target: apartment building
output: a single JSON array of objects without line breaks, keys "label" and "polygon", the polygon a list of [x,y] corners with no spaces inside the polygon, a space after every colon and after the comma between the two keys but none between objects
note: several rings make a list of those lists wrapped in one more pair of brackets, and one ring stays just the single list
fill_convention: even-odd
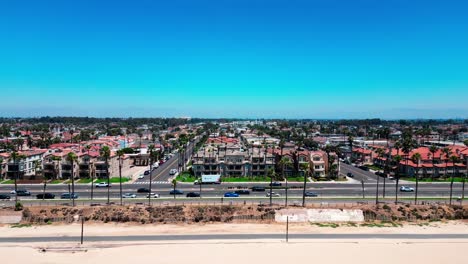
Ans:
[{"label": "apartment building", "polygon": [[47,150],[38,149],[36,150],[30,150],[18,152],[18,154],[22,157],[18,160],[14,161],[10,155],[7,165],[6,169],[7,173],[7,177],[12,179],[13,178],[18,177],[18,179],[31,179],[31,180],[42,177],[36,173],[42,171],[42,165],[43,157]]}]

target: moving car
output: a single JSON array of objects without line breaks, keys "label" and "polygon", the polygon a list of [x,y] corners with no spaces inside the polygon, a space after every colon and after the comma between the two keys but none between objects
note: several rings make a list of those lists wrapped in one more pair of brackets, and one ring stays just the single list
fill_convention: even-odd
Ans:
[{"label": "moving car", "polygon": [[182,195],[184,192],[182,190],[174,189],[176,190],[171,190],[169,194],[171,195],[175,195],[173,194],[178,195]]},{"label": "moving car", "polygon": [[[280,194],[275,192],[271,192],[271,196],[274,197],[280,197]],[[266,195],[268,197],[270,197],[270,192],[267,192]]]},{"label": "moving car", "polygon": [[0,194],[0,199],[3,200],[7,200],[11,198],[9,195],[4,194]]},{"label": "moving car", "polygon": [[400,192],[414,192],[414,188],[407,186],[401,186],[400,188]]},{"label": "moving car", "polygon": [[30,196],[31,194],[30,192],[24,189],[20,189],[22,190],[17,190],[16,193],[17,196]]},{"label": "moving car", "polygon": [[234,193],[241,195],[249,195],[250,193],[250,191],[248,190],[236,190]]},{"label": "moving car", "polygon": [[310,191],[306,191],[305,194],[306,197],[318,197],[318,194]]},{"label": "moving car", "polygon": [[282,183],[278,182],[273,182],[269,184],[271,185],[269,186],[275,187],[282,186]]},{"label": "moving car", "polygon": [[95,185],[96,188],[106,187],[110,187],[112,186],[105,182],[100,182]]},{"label": "moving car", "polygon": [[364,170],[365,171],[369,171],[369,168],[365,166],[360,166],[357,168]]},{"label": "moving car", "polygon": [[194,192],[190,192],[186,194],[186,197],[200,197],[200,193]]},{"label": "moving car", "polygon": [[175,175],[177,173],[177,169],[171,169],[170,171],[170,175]]},{"label": "moving car", "polygon": [[265,187],[257,186],[255,186],[250,189],[254,192],[263,192],[265,191]]},{"label": "moving car", "polygon": [[348,177],[352,178],[355,176],[350,172],[348,172],[347,175]]},{"label": "moving car", "polygon": [[238,194],[234,192],[228,192],[224,194],[224,197],[231,197],[229,198],[234,197],[239,197],[239,194]]},{"label": "moving car", "polygon": [[55,197],[55,195],[51,193],[39,193],[41,194],[37,194],[36,197],[38,199],[54,199]]},{"label": "moving car", "polygon": [[60,197],[62,199],[77,199],[79,196],[77,194],[71,193],[62,193]]},{"label": "moving car", "polygon": [[130,193],[124,193],[122,196],[122,198],[135,198],[138,196],[136,194]]},{"label": "moving car", "polygon": [[150,193],[146,195],[146,198],[149,198],[151,195],[151,198],[158,198],[161,196],[158,194],[154,193]]},{"label": "moving car", "polygon": [[138,179],[144,179],[145,175],[141,174],[138,176]]},{"label": "moving car", "polygon": [[149,169],[148,171],[147,169],[145,172],[144,170],[144,175],[149,175],[150,173]]},{"label": "moving car", "polygon": [[139,193],[149,193],[150,192],[148,188],[138,188],[137,191]]}]

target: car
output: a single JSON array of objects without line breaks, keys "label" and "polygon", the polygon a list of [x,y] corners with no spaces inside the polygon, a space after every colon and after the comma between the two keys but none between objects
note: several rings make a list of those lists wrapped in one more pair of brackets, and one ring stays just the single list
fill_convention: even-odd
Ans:
[{"label": "car", "polygon": [[51,193],[39,193],[41,194],[37,194],[36,197],[38,199],[54,199],[55,197],[55,195]]},{"label": "car", "polygon": [[151,191],[147,188],[138,188],[137,191],[139,193],[148,193]]},{"label": "car", "polygon": [[365,166],[360,166],[357,168],[364,170],[365,171],[369,171],[369,168]]},{"label": "car", "polygon": [[151,198],[158,198],[161,196],[158,194],[154,193],[150,193],[146,195],[146,198],[150,198],[151,195]]},{"label": "car", "polygon": [[353,173],[349,172],[347,173],[347,177],[353,178],[354,177]]},{"label": "car", "polygon": [[250,189],[254,192],[263,192],[265,191],[265,187],[257,186],[255,186]]},{"label": "car", "polygon": [[305,194],[306,197],[318,197],[318,194],[310,191],[306,191]]},{"label": "car", "polygon": [[144,175],[149,175],[150,173],[149,169],[148,171],[147,169],[145,172],[144,170]]},{"label": "car", "polygon": [[144,179],[145,175],[144,174],[140,174],[138,177],[138,179]]},{"label": "car", "polygon": [[278,182],[272,182],[272,184],[271,182],[269,186],[275,187],[282,186],[282,183]]},{"label": "car", "polygon": [[169,194],[172,195],[182,195],[184,192],[182,190],[174,189],[176,190],[171,190]]},{"label": "car", "polygon": [[138,196],[136,194],[130,193],[124,193],[122,196],[122,198],[135,198]]},{"label": "car", "polygon": [[234,192],[228,192],[224,194],[224,197],[234,198],[235,197],[239,197],[239,194],[238,194]]},{"label": "car", "polygon": [[165,163],[166,162],[162,159],[160,160],[159,161],[160,166],[161,165]]},{"label": "car", "polygon": [[186,197],[201,197],[200,194],[201,193],[194,192],[190,192],[186,194]]},{"label": "car", "polygon": [[111,187],[111,185],[105,182],[100,182],[96,184],[95,187],[98,188],[107,187]]},{"label": "car", "polygon": [[175,175],[177,173],[177,169],[171,169],[170,171],[170,175]]},{"label": "car", "polygon": [[[271,192],[271,197],[280,197],[281,195],[280,194],[275,192]],[[270,192],[267,192],[266,195],[266,197],[270,197]]]},{"label": "car", "polygon": [[414,188],[407,186],[401,186],[400,188],[400,192],[414,192]]},{"label": "car", "polygon": [[79,196],[77,194],[71,193],[62,193],[60,197],[62,199],[77,199]]},{"label": "car", "polygon": [[29,196],[32,194],[28,191],[23,189],[21,190],[17,190],[16,193],[17,196]]},{"label": "car", "polygon": [[0,194],[0,200],[9,200],[11,197],[8,195],[4,194]]},{"label": "car", "polygon": [[236,190],[235,193],[241,195],[249,195],[250,193],[250,191],[248,190],[241,189],[243,190]]}]

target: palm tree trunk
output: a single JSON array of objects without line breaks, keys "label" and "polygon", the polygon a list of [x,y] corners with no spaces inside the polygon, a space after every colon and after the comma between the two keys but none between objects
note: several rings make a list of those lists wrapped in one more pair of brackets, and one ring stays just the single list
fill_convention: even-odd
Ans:
[{"label": "palm tree trunk", "polygon": [[398,204],[398,189],[399,181],[399,177],[396,178],[395,193],[395,204]]},{"label": "palm tree trunk", "polygon": [[71,165],[71,170],[72,186],[72,193],[70,194],[72,198],[72,205],[74,208],[75,204],[74,187],[75,187],[74,182],[74,163],[72,160]]},{"label": "palm tree trunk", "polygon": [[150,159],[150,165],[149,182],[149,188],[148,201],[148,205],[151,206],[151,200],[152,184],[152,172],[153,174],[152,166],[153,162],[151,158]]},{"label": "palm tree trunk", "polygon": [[453,192],[453,188],[454,178],[452,173],[452,175],[450,185],[450,192],[449,201],[449,205],[452,205],[452,198]]},{"label": "palm tree trunk", "polygon": [[416,170],[416,177],[415,175],[416,179],[415,194],[415,199],[414,201],[416,206],[417,202],[418,194],[419,181],[418,168]]},{"label": "palm tree trunk", "polygon": [[94,174],[92,170],[91,169],[91,164],[88,166],[90,166],[91,178],[91,202],[93,199],[93,192],[94,188],[93,184],[94,178]]},{"label": "palm tree trunk", "polygon": [[381,176],[377,175],[376,191],[376,200],[375,198],[376,206],[379,202],[378,200],[379,194],[379,183],[380,177]]},{"label": "palm tree trunk", "polygon": [[303,199],[302,203],[302,206],[305,207],[305,200],[306,184],[307,177],[308,171],[307,174],[305,172],[304,175],[303,190],[302,201]]},{"label": "palm tree trunk", "polygon": [[106,167],[107,183],[107,204],[110,204],[110,178],[108,164],[108,158],[106,157],[105,161]]},{"label": "palm tree trunk", "polygon": [[120,191],[120,204],[122,207],[123,203],[122,198],[123,200],[122,193],[122,171],[121,156],[119,159],[119,179],[120,185],[119,183]]}]

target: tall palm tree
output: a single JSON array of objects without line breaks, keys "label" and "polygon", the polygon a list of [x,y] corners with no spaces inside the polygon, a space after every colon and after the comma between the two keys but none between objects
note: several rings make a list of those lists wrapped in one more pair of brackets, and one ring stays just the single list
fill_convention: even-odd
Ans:
[{"label": "tall palm tree", "polygon": [[[380,173],[379,172],[377,176],[376,195],[376,204],[378,204],[379,190]],[[376,150],[376,152],[378,156],[378,158],[382,158],[385,154],[385,151],[381,148],[380,148]]]},{"label": "tall palm tree", "polygon": [[18,201],[17,190],[17,180],[19,176],[19,163],[18,163],[20,160],[25,158],[25,155],[22,155],[15,151],[11,154],[11,159],[13,159],[13,164],[15,165],[16,169],[14,178],[15,194],[15,205]]},{"label": "tall palm tree", "polygon": [[442,149],[442,153],[444,154],[445,158],[445,169],[444,178],[446,178],[448,174],[447,170],[448,164],[450,157],[452,154],[451,149],[447,147],[446,147]]},{"label": "tall palm tree", "polygon": [[405,175],[408,176],[408,163],[410,159],[409,155],[415,146],[414,142],[411,138],[407,138],[403,140],[402,145],[402,150],[405,155]]},{"label": "tall palm tree", "polygon": [[396,163],[395,176],[395,182],[396,180],[395,189],[395,204],[399,203],[398,202],[398,191],[400,175],[399,174],[399,165],[402,159],[403,158],[399,155],[397,155],[393,157],[393,162]]},{"label": "tall palm tree", "polygon": [[154,145],[150,144],[148,148],[149,152],[150,174],[149,172],[149,188],[148,201],[148,205],[151,206],[151,201],[152,183],[153,166],[154,160],[153,161],[155,149]]},{"label": "tall palm tree", "polygon": [[285,171],[285,167],[289,167],[292,166],[292,163],[290,159],[286,157],[282,157],[279,163],[280,166],[282,171],[282,178],[286,180],[285,193],[285,206],[287,206],[288,198],[288,185],[287,187],[288,182],[287,177],[284,172]]},{"label": "tall palm tree", "polygon": [[91,187],[90,191],[91,189],[90,199],[93,200],[94,190],[93,186],[94,182],[94,176],[95,172],[92,167],[94,167],[91,164],[91,160],[90,151],[91,147],[90,145],[86,145],[85,148],[88,154],[88,157],[90,161],[88,165],[89,170],[91,179],[90,183]]},{"label": "tall palm tree", "polygon": [[72,199],[72,206],[75,206],[74,188],[74,165],[76,161],[77,163],[78,158],[76,154],[73,152],[69,152],[66,157],[66,159],[71,165],[71,175],[72,187],[72,191],[70,195]]},{"label": "tall palm tree", "polygon": [[119,176],[120,198],[120,203],[121,207],[123,205],[122,194],[122,158],[124,155],[124,151],[122,150],[118,150],[116,154],[117,154],[118,158],[119,166]]},{"label": "tall palm tree", "polygon": [[172,183],[173,189],[174,200],[175,198],[176,200],[176,196],[175,189],[176,191],[177,182],[176,178],[174,178],[171,183]]},{"label": "tall palm tree", "polygon": [[450,185],[450,193],[449,202],[450,206],[452,203],[453,185],[454,181],[455,169],[456,166],[455,163],[459,162],[459,158],[457,156],[453,155],[448,159],[452,162],[452,171]]},{"label": "tall palm tree", "polygon": [[303,189],[302,198],[302,206],[305,207],[305,203],[307,179],[308,179],[310,171],[310,165],[307,161],[307,163],[301,163],[300,166],[302,171],[303,169],[304,173]]},{"label": "tall palm tree", "polygon": [[0,180],[3,180],[3,173],[2,169],[3,167],[2,168],[3,164],[2,166],[3,161],[4,161],[2,157],[0,157]]},{"label": "tall palm tree", "polygon": [[432,155],[431,154],[432,158],[432,170],[431,179],[434,180],[435,174],[435,154],[438,150],[438,147],[434,145],[431,145],[429,149],[429,150]]},{"label": "tall palm tree", "polygon": [[420,153],[416,153],[412,155],[411,160],[416,164],[415,175],[416,184],[415,189],[415,197],[414,201],[416,205],[417,204],[419,179],[419,164],[421,159],[421,155]]},{"label": "tall palm tree", "polygon": [[275,176],[275,172],[273,168],[267,170],[267,177],[270,177],[270,181],[269,196],[269,201],[271,207],[272,205],[272,193],[273,179]]},{"label": "tall palm tree", "polygon": [[107,146],[103,146],[100,151],[100,156],[105,159],[105,164],[107,180],[107,185],[108,183],[107,190],[107,204],[110,204],[110,181],[109,168],[108,161],[110,157],[111,153],[110,148]]}]

